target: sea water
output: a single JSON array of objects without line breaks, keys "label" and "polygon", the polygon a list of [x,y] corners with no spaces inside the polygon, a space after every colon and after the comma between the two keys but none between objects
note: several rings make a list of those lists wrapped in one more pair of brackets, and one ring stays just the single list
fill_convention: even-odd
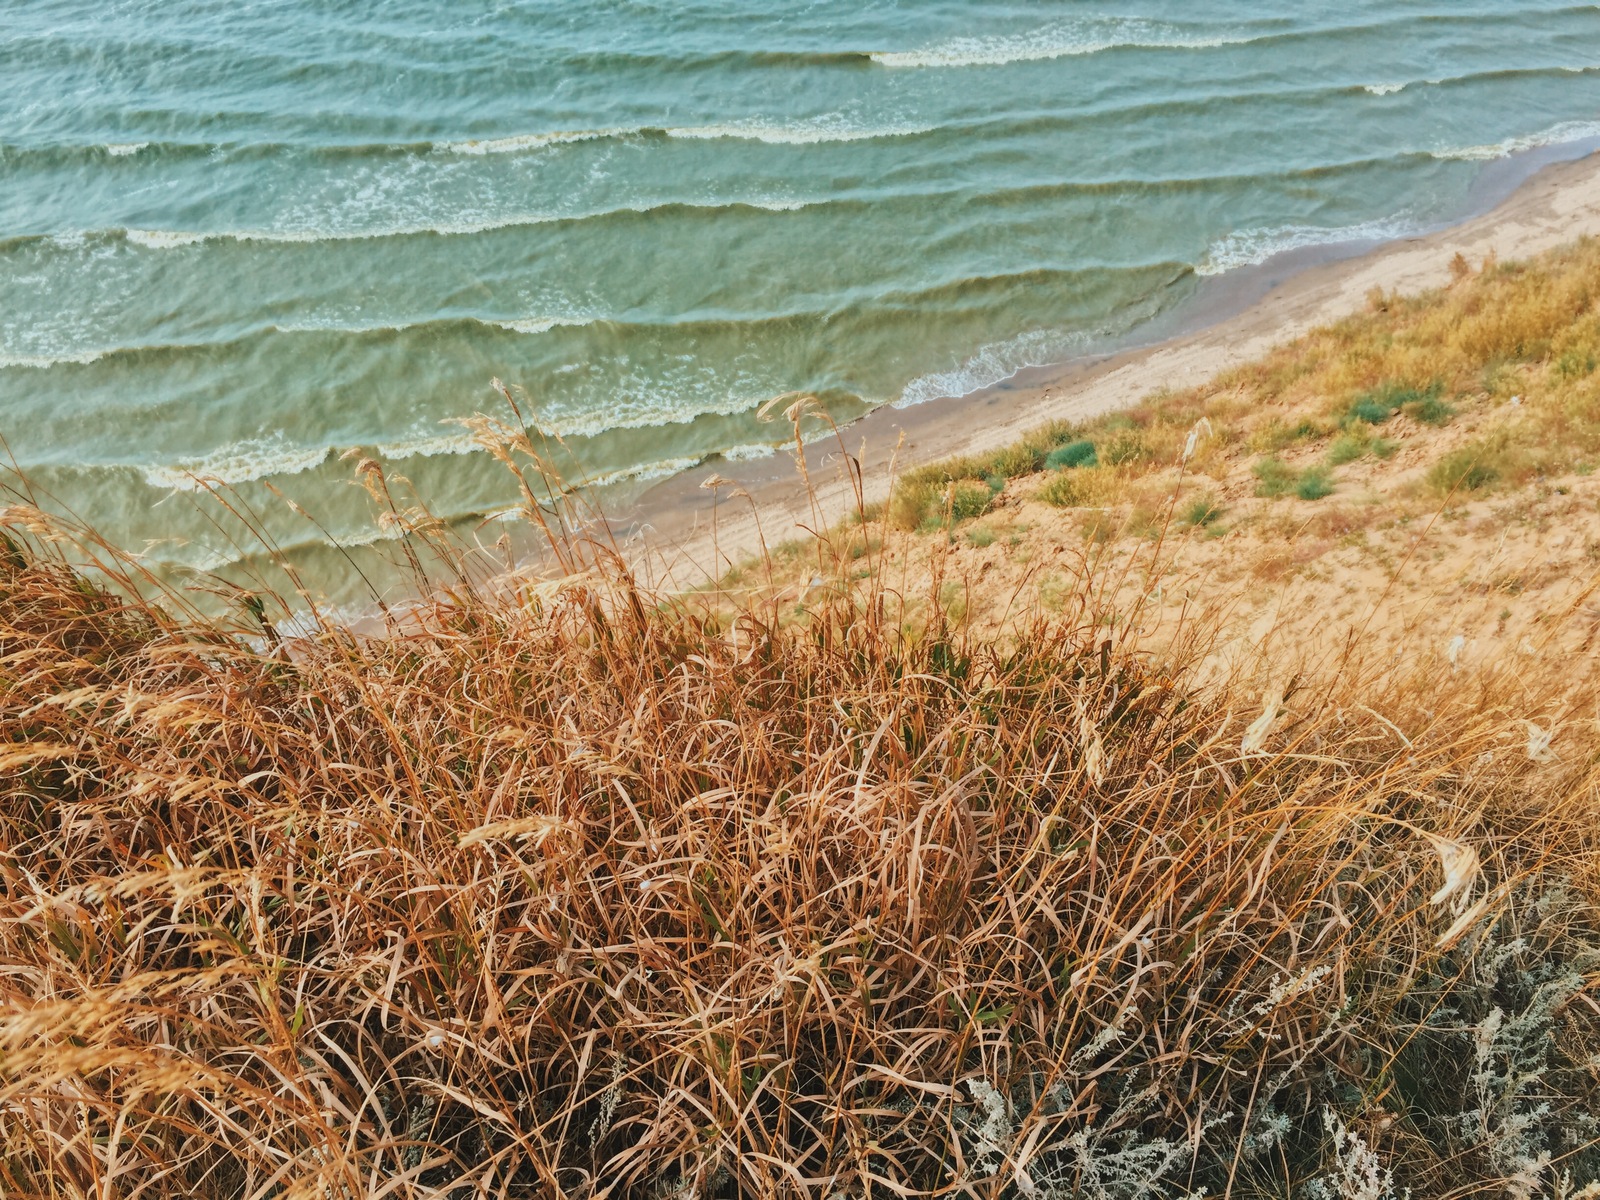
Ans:
[{"label": "sea water", "polygon": [[532,424],[564,441],[580,474],[623,489],[709,459],[770,454],[784,432],[756,416],[770,397],[808,390],[841,419],[972,390],[1126,337],[1191,298],[1200,280],[1299,246],[1404,235],[1463,215],[1484,166],[1519,150],[1600,135],[1600,7],[1524,0],[1151,0],[1102,4],[936,0],[361,0],[6,0],[0,7],[0,433],[43,504],[70,510],[155,566],[215,569],[260,557],[262,538],[319,563],[334,593],[348,559],[327,551],[381,539],[368,492],[351,484],[355,454],[401,476],[464,537],[478,538],[516,498],[514,483],[460,422],[480,412],[511,420],[499,379]]}]

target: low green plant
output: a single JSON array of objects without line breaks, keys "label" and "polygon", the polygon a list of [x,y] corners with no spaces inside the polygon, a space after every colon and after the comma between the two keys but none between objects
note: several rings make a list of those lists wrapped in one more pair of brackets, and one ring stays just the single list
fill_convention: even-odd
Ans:
[{"label": "low green plant", "polygon": [[1598,362],[1594,353],[1577,349],[1564,352],[1555,362],[1554,369],[1557,376],[1565,380],[1574,380],[1587,376],[1595,371]]},{"label": "low green plant", "polygon": [[1087,440],[1075,440],[1052,451],[1045,457],[1045,467],[1058,470],[1098,465],[1098,458],[1094,442]]},{"label": "low green plant", "polygon": [[1180,515],[1180,520],[1184,525],[1194,528],[1204,528],[1210,526],[1223,515],[1224,508],[1214,495],[1207,493],[1190,500]]},{"label": "low green plant", "polygon": [[1423,390],[1399,383],[1390,383],[1357,396],[1350,404],[1341,423],[1347,427],[1355,423],[1377,425],[1385,423],[1397,413],[1405,410],[1428,414],[1417,418],[1431,424],[1443,424],[1454,411],[1439,399],[1444,389],[1443,382],[1436,381]]},{"label": "low green plant", "polygon": [[1480,444],[1462,447],[1444,456],[1427,473],[1426,484],[1441,495],[1459,491],[1473,492],[1485,489],[1497,482],[1501,476],[1499,469],[1495,466],[1488,448]]},{"label": "low green plant", "polygon": [[1402,406],[1401,411],[1409,418],[1419,423],[1432,426],[1441,426],[1449,423],[1456,410],[1433,394],[1420,399],[1408,402]]},{"label": "low green plant", "polygon": [[1112,466],[1127,465],[1145,461],[1150,455],[1142,434],[1136,429],[1121,429],[1104,444],[1103,461]]},{"label": "low green plant", "polygon": [[949,494],[948,508],[951,519],[958,522],[975,518],[987,511],[996,493],[986,482],[969,480],[952,483]]},{"label": "low green plant", "polygon": [[1395,453],[1399,444],[1396,440],[1374,437],[1363,425],[1357,424],[1344,429],[1330,444],[1326,457],[1329,466],[1342,466],[1369,455],[1379,459],[1387,459]]},{"label": "low green plant", "polygon": [[1333,493],[1334,487],[1331,478],[1331,473],[1326,467],[1316,466],[1307,469],[1301,473],[1294,486],[1295,495],[1302,500],[1311,501],[1321,499]]},{"label": "low green plant", "polygon": [[1353,430],[1347,430],[1332,441],[1327,452],[1327,460],[1330,465],[1336,466],[1343,465],[1357,460],[1364,456],[1369,450],[1373,440]]},{"label": "low green plant", "polygon": [[1039,492],[1038,496],[1041,501],[1054,507],[1062,508],[1079,507],[1083,502],[1082,490],[1079,480],[1069,473],[1063,472],[1052,477]]},{"label": "low green plant", "polygon": [[1273,498],[1289,494],[1298,482],[1299,474],[1294,468],[1275,456],[1269,456],[1257,461],[1251,468],[1258,481],[1255,493],[1258,497]]},{"label": "low green plant", "polygon": [[987,526],[978,526],[968,531],[967,536],[968,543],[977,548],[984,548],[993,544],[997,538],[994,530]]}]

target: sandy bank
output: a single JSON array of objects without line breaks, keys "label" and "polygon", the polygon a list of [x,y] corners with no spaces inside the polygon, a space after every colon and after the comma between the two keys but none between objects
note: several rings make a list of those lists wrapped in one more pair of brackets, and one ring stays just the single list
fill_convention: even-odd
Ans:
[{"label": "sandy bank", "polygon": [[[843,429],[843,445],[860,461],[867,501],[885,498],[893,469],[1003,446],[1045,421],[1058,418],[1080,420],[1132,405],[1153,391],[1190,387],[1312,329],[1362,309],[1372,289],[1409,292],[1441,286],[1449,281],[1449,263],[1458,252],[1474,264],[1491,255],[1504,259],[1525,257],[1600,231],[1600,152],[1544,167],[1488,212],[1445,229],[1371,248],[1339,247],[1287,254],[1261,265],[1221,277],[1202,290],[1192,310],[1178,319],[1190,328],[1155,345],[1029,371],[987,390],[904,409],[883,408]],[[614,527],[638,573],[653,583],[686,588],[705,581],[760,548],[798,536],[818,518],[789,453],[762,460],[704,465],[653,488]],[[823,521],[836,520],[848,510],[850,492],[839,443],[831,439],[808,446],[806,459]],[[729,481],[719,504],[703,483],[715,474]],[[726,498],[737,487],[751,498]]]}]

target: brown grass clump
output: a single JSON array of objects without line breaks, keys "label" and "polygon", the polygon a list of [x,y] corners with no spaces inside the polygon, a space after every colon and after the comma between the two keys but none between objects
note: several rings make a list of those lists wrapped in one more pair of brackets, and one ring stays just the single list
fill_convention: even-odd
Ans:
[{"label": "brown grass clump", "polygon": [[40,546],[41,519],[26,513],[0,565],[0,1188],[9,1196],[952,1196],[1333,1195],[1358,1167],[1421,1196],[1551,1187],[1598,1177],[1594,893],[1596,691],[1587,674],[1488,668],[1458,675],[1454,660],[1367,671],[1355,651],[1319,674],[1202,687],[1188,676],[1204,637],[1157,656],[1089,621],[1084,595],[1002,648],[932,623],[908,633],[880,584],[833,590],[793,621],[755,605],[720,627],[686,604],[644,595],[600,554],[557,581],[495,598],[465,586],[375,638],[329,626],[300,638],[252,637],[93,586]]}]

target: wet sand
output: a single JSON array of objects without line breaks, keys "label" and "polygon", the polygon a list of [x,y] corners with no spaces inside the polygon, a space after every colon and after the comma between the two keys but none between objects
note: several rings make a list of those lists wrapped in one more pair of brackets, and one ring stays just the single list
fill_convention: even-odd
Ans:
[{"label": "wet sand", "polygon": [[[1384,244],[1352,243],[1290,251],[1259,265],[1207,279],[1191,301],[1138,332],[1136,342],[1058,365],[1030,368],[989,389],[905,408],[883,407],[806,448],[805,467],[813,486],[809,494],[793,451],[754,461],[708,463],[648,489],[631,510],[612,519],[613,534],[641,579],[667,589],[700,585],[769,546],[839,520],[851,510],[854,492],[847,456],[858,461],[863,497],[869,503],[886,498],[894,471],[960,454],[996,450],[1051,419],[1083,420],[1136,404],[1154,391],[1189,388],[1317,327],[1363,309],[1372,290],[1414,292],[1444,285],[1457,252],[1475,265],[1491,254],[1502,260],[1527,257],[1600,230],[1600,145],[1590,142],[1546,149],[1486,166],[1474,199],[1480,214],[1444,228]],[[704,485],[715,476],[725,481],[712,490]]]}]

